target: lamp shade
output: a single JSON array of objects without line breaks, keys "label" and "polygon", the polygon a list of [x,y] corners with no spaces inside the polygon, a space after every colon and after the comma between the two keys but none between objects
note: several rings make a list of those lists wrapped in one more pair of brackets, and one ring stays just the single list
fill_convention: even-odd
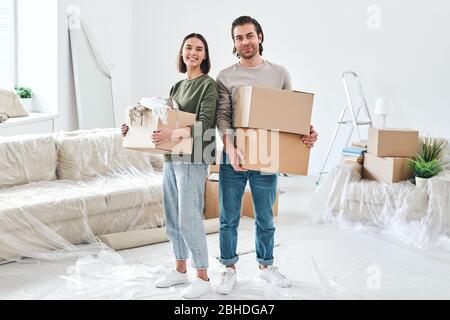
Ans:
[{"label": "lamp shade", "polygon": [[376,104],[374,112],[375,115],[388,115],[392,113],[393,105],[393,99],[391,98],[378,98],[376,102]]}]

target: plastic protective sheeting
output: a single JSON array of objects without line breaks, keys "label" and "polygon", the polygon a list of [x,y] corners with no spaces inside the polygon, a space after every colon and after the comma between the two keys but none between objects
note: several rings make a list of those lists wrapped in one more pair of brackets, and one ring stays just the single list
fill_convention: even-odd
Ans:
[{"label": "plastic protective sheeting", "polygon": [[348,228],[358,230],[367,230],[371,228],[376,228],[408,244],[421,249],[429,248],[435,245],[443,246],[449,249],[450,225],[450,178],[447,170],[429,180],[426,188],[419,188],[409,181],[391,184],[382,183],[361,179],[361,165],[341,164],[332,169],[326,179],[318,188],[311,201],[312,221],[330,223],[342,228]]},{"label": "plastic protective sheeting", "polygon": [[[182,291],[187,285],[161,289],[155,287],[155,281],[173,268],[174,261],[169,243],[163,243],[148,247],[143,247],[117,252],[105,249],[95,253],[85,253],[82,257],[50,262],[42,261],[40,266],[18,264],[15,268],[8,266],[2,269],[2,276],[0,276],[0,299],[180,299]],[[351,270],[331,279],[319,265],[333,265],[322,261],[322,257],[314,258],[302,257],[303,262],[311,272],[311,278],[300,280],[293,280],[292,288],[278,288],[261,280],[256,273],[257,266],[254,249],[255,243],[254,219],[243,217],[241,223],[238,244],[238,252],[250,252],[246,254],[240,254],[239,273],[239,282],[232,294],[227,297],[214,292],[201,299],[250,299],[336,299],[348,297],[349,290],[336,282],[364,271],[361,266],[356,270]],[[208,271],[214,289],[218,285],[224,268],[215,257],[219,254],[219,238],[217,234],[208,235],[210,267]],[[276,258],[281,261],[289,258],[295,250],[289,252],[289,244],[285,243],[275,248]],[[11,278],[22,279],[23,283],[11,285]],[[188,268],[190,279],[195,277],[195,270]],[[295,275],[304,274],[298,272],[298,265],[295,269]]]},{"label": "plastic protective sheeting", "polygon": [[24,257],[47,260],[60,259],[65,256],[105,250],[105,246],[96,239],[97,235],[163,227],[164,223],[162,203],[162,160],[160,156],[132,151],[122,148],[122,138],[118,129],[103,129],[87,131],[65,132],[46,135],[29,135],[13,137],[0,137],[0,260],[15,261]]}]

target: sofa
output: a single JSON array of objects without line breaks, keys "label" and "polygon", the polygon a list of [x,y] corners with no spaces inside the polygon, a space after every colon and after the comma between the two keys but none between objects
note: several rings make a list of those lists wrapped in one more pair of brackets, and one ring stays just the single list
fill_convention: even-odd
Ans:
[{"label": "sofa", "polygon": [[49,251],[70,250],[77,244],[98,243],[97,236],[104,234],[164,227],[164,220],[162,202],[162,156],[122,149],[122,139],[119,128],[87,131],[64,132],[42,135],[27,135],[11,137],[0,137],[0,260],[8,261],[23,257],[44,258]]},{"label": "sofa", "polygon": [[428,180],[426,188],[420,188],[415,185],[412,180],[389,184],[362,179],[362,166],[358,164],[340,164],[334,167],[317,190],[311,201],[313,220],[317,222],[331,223],[343,228],[352,228],[356,230],[380,230],[397,238],[410,245],[423,249],[439,243],[449,243],[450,231],[450,140],[443,155],[444,169],[440,174]]}]

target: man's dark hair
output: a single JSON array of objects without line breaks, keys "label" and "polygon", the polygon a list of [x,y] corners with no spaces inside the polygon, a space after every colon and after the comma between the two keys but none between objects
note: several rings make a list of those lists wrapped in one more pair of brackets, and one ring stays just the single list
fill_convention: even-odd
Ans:
[{"label": "man's dark hair", "polygon": [[208,44],[206,40],[201,34],[195,33],[191,33],[184,38],[179,51],[178,60],[178,69],[180,73],[186,73],[187,71],[187,67],[183,60],[183,58],[182,54],[184,45],[187,40],[191,38],[195,38],[199,39],[203,43],[205,51],[205,60],[203,60],[200,66],[201,69],[203,74],[208,74],[210,70],[211,66],[211,62],[210,60]]},{"label": "man's dark hair", "polygon": [[[264,41],[264,34],[261,26],[256,19],[253,18],[249,16],[241,16],[239,17],[233,21],[231,29],[231,35],[234,43],[234,30],[237,26],[241,26],[247,24],[253,24],[255,28],[258,38],[261,33],[261,42],[259,45],[259,53],[261,56],[263,52],[263,48],[262,44]],[[233,54],[236,54],[239,58],[239,54],[237,54],[237,51],[235,47],[233,47]]]}]

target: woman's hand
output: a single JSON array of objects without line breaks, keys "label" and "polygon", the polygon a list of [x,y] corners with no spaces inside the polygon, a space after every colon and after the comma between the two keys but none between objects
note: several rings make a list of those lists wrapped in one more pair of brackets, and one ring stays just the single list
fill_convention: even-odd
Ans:
[{"label": "woman's hand", "polygon": [[318,140],[318,134],[314,129],[312,125],[310,127],[310,134],[308,135],[301,135],[300,138],[304,144],[306,144],[308,148],[310,148],[314,147],[314,143]]},{"label": "woman's hand", "polygon": [[125,137],[129,129],[129,128],[126,124],[122,124],[121,128],[122,136],[123,137]]},{"label": "woman's hand", "polygon": [[172,140],[172,136],[174,129],[170,129],[166,128],[164,129],[158,130],[153,132],[152,139],[153,143],[158,144],[169,142]]}]

